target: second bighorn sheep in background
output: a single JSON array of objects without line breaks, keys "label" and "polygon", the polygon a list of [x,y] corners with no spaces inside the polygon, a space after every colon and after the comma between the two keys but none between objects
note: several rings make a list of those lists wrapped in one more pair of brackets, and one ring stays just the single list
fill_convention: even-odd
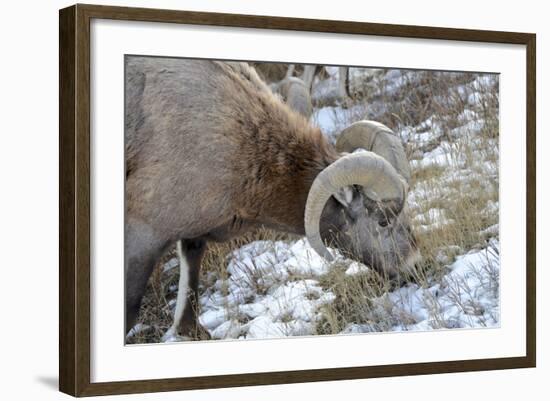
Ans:
[{"label": "second bighorn sheep in background", "polygon": [[178,251],[183,262],[180,288],[186,295],[177,309],[178,333],[190,337],[208,336],[197,320],[199,268],[208,241],[223,241],[260,226],[307,236],[313,248],[328,259],[332,257],[325,244],[331,245],[385,274],[394,275],[411,266],[418,252],[406,218],[402,212],[408,189],[406,173],[399,166],[405,166],[404,155],[402,149],[385,153],[386,130],[366,122],[365,128],[372,131],[373,140],[360,146],[373,151],[348,153],[357,145],[352,130],[340,152],[328,142],[319,130],[281,102],[247,64],[197,60],[130,57],[126,61],[126,222],[125,239],[126,329],[130,329],[135,322],[148,279],[156,262],[165,250],[181,239]]},{"label": "second bighorn sheep in background", "polygon": [[[338,69],[338,94],[341,100],[347,99],[350,95],[349,67],[343,66],[339,66]],[[313,83],[316,75],[318,71],[318,66],[314,65],[304,65],[304,68],[300,78],[304,83],[310,94],[311,92]],[[294,68],[292,64],[288,70],[291,74],[286,76],[292,76]]]},{"label": "second bighorn sheep in background", "polygon": [[302,115],[307,119],[311,117],[313,110],[312,102],[309,90],[301,79],[296,77],[289,76],[281,81],[271,86],[273,91],[281,96],[282,100],[293,110]]}]

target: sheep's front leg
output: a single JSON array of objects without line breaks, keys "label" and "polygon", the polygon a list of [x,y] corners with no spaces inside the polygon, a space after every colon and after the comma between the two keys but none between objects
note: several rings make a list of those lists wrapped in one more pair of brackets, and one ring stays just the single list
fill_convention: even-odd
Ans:
[{"label": "sheep's front leg", "polygon": [[176,248],[180,266],[180,273],[177,298],[173,324],[165,335],[165,339],[169,339],[174,338],[179,340],[204,339],[210,339],[208,331],[202,327],[198,320],[199,306],[199,299],[198,288],[200,268],[200,264],[206,248],[206,241],[199,239],[197,240],[181,240],[177,242]]}]

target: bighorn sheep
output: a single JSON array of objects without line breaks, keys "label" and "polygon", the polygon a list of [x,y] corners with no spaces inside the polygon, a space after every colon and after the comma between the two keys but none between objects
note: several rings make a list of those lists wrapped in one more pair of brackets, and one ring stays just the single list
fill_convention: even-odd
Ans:
[{"label": "bighorn sheep", "polygon": [[313,107],[309,91],[304,83],[300,78],[289,76],[281,81],[271,86],[273,91],[281,96],[282,100],[293,110],[304,116],[307,120],[310,118],[313,112]]},{"label": "bighorn sheep", "polygon": [[181,239],[178,253],[184,262],[180,284],[186,295],[177,309],[178,333],[190,337],[208,336],[197,320],[199,268],[208,241],[223,241],[260,225],[275,229],[307,236],[313,249],[330,260],[329,244],[383,273],[394,275],[410,266],[417,251],[408,223],[402,212],[408,188],[406,162],[400,143],[384,138],[390,135],[385,128],[365,121],[367,143],[359,145],[372,151],[348,153],[357,147],[355,128],[344,133],[338,145],[341,153],[325,139],[320,130],[282,103],[247,64],[197,60],[133,57],[126,58],[126,119],[125,130],[126,152],[126,222],[125,239],[126,331],[134,325],[147,282],[156,261],[166,249]]},{"label": "bighorn sheep", "polygon": [[[325,69],[318,65],[301,65],[298,70],[294,64],[288,64],[285,72],[283,64],[255,63],[255,67],[263,78],[269,83],[272,90],[286,99],[285,92],[294,87],[289,84],[295,83],[299,85],[299,94],[306,93],[309,98],[310,96],[315,77],[320,77],[327,74]],[[349,68],[344,66],[338,67],[338,89],[337,93],[341,101],[345,101],[349,99],[351,95],[350,91]],[[305,104],[303,99],[299,104]],[[286,83],[286,88],[282,85]],[[309,101],[311,104],[311,97]]]},{"label": "bighorn sheep", "polygon": [[[349,68],[341,65],[338,69],[338,94],[341,99],[346,99],[350,97],[350,91],[349,72]],[[309,92],[311,92],[312,86],[316,75],[318,70],[316,65],[305,65],[301,78]],[[293,72],[293,68],[290,70],[291,67],[289,67],[290,75],[291,76]]]}]

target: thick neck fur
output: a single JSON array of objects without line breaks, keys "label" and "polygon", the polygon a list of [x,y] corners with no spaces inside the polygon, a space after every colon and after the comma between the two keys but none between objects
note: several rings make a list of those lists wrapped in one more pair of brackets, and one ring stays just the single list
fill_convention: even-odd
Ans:
[{"label": "thick neck fur", "polygon": [[239,154],[234,157],[235,172],[241,176],[233,182],[240,182],[235,188],[233,199],[239,208],[239,216],[250,222],[298,234],[304,234],[304,210],[309,190],[316,176],[326,167],[337,159],[338,155],[333,146],[329,144],[318,128],[313,127],[300,115],[293,112],[285,105],[269,93],[257,92],[248,94],[253,101],[244,103],[240,108],[241,112],[231,120],[241,127],[230,127],[241,131],[243,140],[239,145]]}]

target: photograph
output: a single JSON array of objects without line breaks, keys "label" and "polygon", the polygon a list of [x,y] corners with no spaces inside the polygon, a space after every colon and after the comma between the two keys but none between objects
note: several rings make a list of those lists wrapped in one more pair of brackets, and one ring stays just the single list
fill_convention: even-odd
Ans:
[{"label": "photograph", "polygon": [[274,339],[301,336],[369,335],[375,333],[484,329],[500,328],[499,145],[499,73],[396,68],[389,66],[322,65],[125,54],[124,59],[124,267],[125,345],[192,341]]}]

